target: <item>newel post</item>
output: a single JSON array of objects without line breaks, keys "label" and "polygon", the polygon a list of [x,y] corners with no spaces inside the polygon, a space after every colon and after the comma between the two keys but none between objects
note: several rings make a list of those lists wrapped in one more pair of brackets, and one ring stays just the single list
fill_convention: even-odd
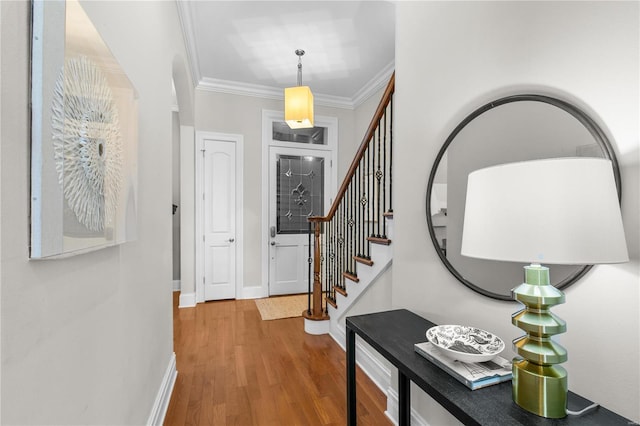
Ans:
[{"label": "newel post", "polygon": [[328,315],[322,310],[323,303],[322,299],[323,295],[322,287],[321,266],[321,259],[322,255],[321,248],[321,230],[323,225],[324,217],[311,217],[307,220],[313,225],[313,236],[314,240],[313,247],[313,283],[310,289],[310,296],[309,311],[303,312],[303,316],[307,319],[316,321],[329,319]]},{"label": "newel post", "polygon": [[320,240],[320,234],[321,222],[314,222],[314,257],[313,274],[314,278],[313,283],[313,316],[322,316],[322,285],[320,277],[321,263]]}]

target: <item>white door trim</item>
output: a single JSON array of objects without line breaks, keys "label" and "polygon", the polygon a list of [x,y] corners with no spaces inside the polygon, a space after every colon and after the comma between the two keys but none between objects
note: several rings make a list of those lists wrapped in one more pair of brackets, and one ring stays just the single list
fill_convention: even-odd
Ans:
[{"label": "white door trim", "polygon": [[[294,147],[300,148],[301,143],[274,141],[272,135],[272,122],[277,121],[284,121],[284,111],[262,110],[262,191],[261,210],[262,214],[261,225],[262,234],[261,239],[261,293],[260,297],[269,297],[269,291],[269,226],[269,150],[271,146]],[[337,191],[337,173],[338,163],[337,159],[338,133],[338,119],[333,117],[315,115],[314,120],[316,126],[326,127],[328,131],[327,145],[313,145],[313,149],[331,151],[330,185],[329,190],[331,202]],[[329,204],[326,209],[330,208]]]},{"label": "white door trim", "polygon": [[243,180],[243,149],[244,141],[242,135],[202,131],[196,131],[195,168],[195,268],[195,289],[196,303],[204,303],[204,255],[203,232],[203,189],[204,169],[203,152],[204,140],[211,139],[236,143],[236,185],[237,189],[236,196],[236,232],[235,236],[236,256],[236,298],[241,298],[244,283],[243,274]]}]

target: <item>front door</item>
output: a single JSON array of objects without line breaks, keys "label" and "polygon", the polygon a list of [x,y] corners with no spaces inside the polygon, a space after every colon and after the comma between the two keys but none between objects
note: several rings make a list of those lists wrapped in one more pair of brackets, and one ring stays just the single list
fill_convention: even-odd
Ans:
[{"label": "front door", "polygon": [[203,138],[203,152],[203,273],[204,301],[210,300],[231,299],[236,297],[236,198],[238,190],[236,179],[236,145],[235,141]]},{"label": "front door", "polygon": [[309,245],[309,224],[307,218],[311,216],[323,216],[330,205],[329,194],[331,171],[331,151],[271,146],[269,157],[269,186],[270,190],[269,223],[269,241],[269,295],[295,294],[307,292],[309,275],[310,254]]}]

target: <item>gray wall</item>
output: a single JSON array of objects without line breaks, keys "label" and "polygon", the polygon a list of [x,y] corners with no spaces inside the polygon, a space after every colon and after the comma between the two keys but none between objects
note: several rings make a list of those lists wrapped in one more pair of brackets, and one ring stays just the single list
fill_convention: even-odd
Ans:
[{"label": "gray wall", "polygon": [[1,400],[2,424],[145,424],[172,354],[171,247],[171,94],[172,63],[176,57],[186,58],[175,2],[83,2],[85,10],[139,93],[139,157],[138,241],[66,259],[43,261],[28,261],[29,223],[29,2],[4,2],[0,4],[2,18],[1,37],[1,122],[0,167],[1,199],[0,212],[2,376]]},{"label": "gray wall", "polygon": [[[477,107],[502,95],[532,91],[564,98],[584,109],[606,130],[620,162],[623,184],[622,211],[631,261],[625,264],[596,266],[586,277],[566,291],[566,303],[552,310],[568,322],[568,331],[556,339],[568,349],[569,361],[563,365],[569,370],[569,388],[636,421],[640,421],[639,358],[639,305],[640,297],[638,252],[639,156],[639,3],[630,2],[397,2],[396,65],[396,169],[394,183],[401,193],[396,192],[393,283],[393,306],[409,308],[437,323],[472,324],[495,332],[508,342],[522,333],[511,325],[510,315],[519,307],[512,302],[495,301],[476,294],[455,280],[440,262],[427,232],[424,199],[429,170],[441,145],[456,124]],[[416,408],[432,424],[452,423],[427,414],[432,403],[419,392],[414,392]]]}]

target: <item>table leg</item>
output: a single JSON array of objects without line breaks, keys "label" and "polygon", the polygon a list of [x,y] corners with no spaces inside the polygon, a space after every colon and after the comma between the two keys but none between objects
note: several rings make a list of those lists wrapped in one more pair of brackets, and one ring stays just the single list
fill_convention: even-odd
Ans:
[{"label": "table leg", "polygon": [[346,330],[346,346],[347,380],[347,425],[352,426],[356,426],[357,422],[356,409],[356,373],[355,338],[356,336],[354,331],[347,327]]},{"label": "table leg", "polygon": [[410,412],[411,408],[410,391],[410,381],[405,374],[398,370],[398,392],[399,396],[398,413],[399,426],[410,426]]}]

